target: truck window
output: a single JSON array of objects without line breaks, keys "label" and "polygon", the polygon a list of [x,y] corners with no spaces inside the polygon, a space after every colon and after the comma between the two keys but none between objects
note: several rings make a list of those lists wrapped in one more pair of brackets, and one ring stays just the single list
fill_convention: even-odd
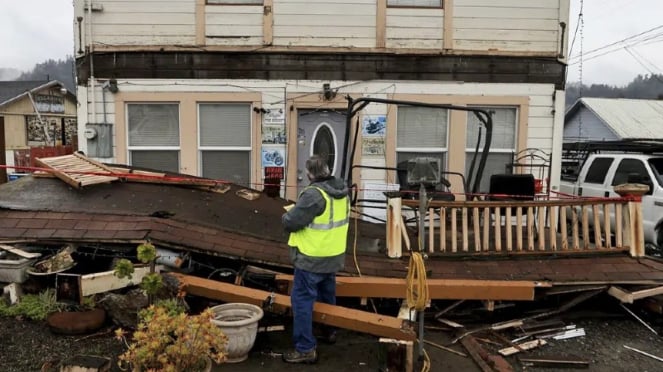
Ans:
[{"label": "truck window", "polygon": [[648,160],[648,161],[658,182],[660,186],[663,186],[663,158],[652,158]]},{"label": "truck window", "polygon": [[613,158],[595,158],[589,168],[585,177],[584,182],[588,183],[603,184],[607,173],[613,161]]},{"label": "truck window", "polygon": [[626,183],[638,183],[651,184],[651,180],[643,161],[636,159],[622,159],[618,166],[615,173],[612,184],[613,186]]}]

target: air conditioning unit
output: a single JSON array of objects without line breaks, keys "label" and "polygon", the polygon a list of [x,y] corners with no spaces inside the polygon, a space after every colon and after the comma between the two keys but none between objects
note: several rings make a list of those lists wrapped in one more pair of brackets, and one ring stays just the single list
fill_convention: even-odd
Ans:
[{"label": "air conditioning unit", "polygon": [[398,163],[399,182],[404,188],[416,186],[423,184],[425,186],[434,186],[440,184],[441,180],[441,159],[434,157],[417,157]]}]

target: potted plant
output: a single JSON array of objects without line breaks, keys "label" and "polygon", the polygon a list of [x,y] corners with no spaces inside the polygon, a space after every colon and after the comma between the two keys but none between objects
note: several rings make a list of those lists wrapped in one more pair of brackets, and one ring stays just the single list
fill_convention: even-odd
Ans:
[{"label": "potted plant", "polygon": [[211,371],[212,362],[221,363],[226,359],[225,350],[227,339],[221,330],[212,323],[214,312],[209,308],[197,315],[190,315],[166,306],[151,305],[141,311],[139,325],[128,340],[126,332],[121,328],[116,331],[116,337],[126,343],[128,348],[119,358],[118,364],[122,370],[141,371],[170,371],[174,372],[183,371]]}]

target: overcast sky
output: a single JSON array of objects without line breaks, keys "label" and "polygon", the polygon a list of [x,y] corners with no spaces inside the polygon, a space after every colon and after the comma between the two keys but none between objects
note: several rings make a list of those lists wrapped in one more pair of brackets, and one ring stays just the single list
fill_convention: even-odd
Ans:
[{"label": "overcast sky", "polygon": [[[583,79],[584,84],[601,83],[624,86],[639,74],[663,73],[663,0],[584,0],[584,21],[582,49],[586,57],[583,63]],[[35,64],[50,59],[60,59],[73,54],[73,0],[0,0],[0,67],[11,67],[27,71]],[[580,0],[571,0],[570,23],[568,30],[570,47],[575,34],[572,56],[580,54],[581,36],[580,29],[575,33],[580,5]],[[579,64],[577,58],[571,58],[567,79],[570,83],[579,81]],[[627,42],[618,43],[605,49],[600,48],[651,29],[655,29]]]}]

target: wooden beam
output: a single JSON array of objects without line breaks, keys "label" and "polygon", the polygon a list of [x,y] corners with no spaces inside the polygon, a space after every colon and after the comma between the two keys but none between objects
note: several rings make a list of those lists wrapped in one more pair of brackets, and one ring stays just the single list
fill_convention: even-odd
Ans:
[{"label": "wooden beam", "polygon": [[[446,299],[461,300],[534,300],[535,288],[546,288],[551,286],[544,282],[522,281],[461,280],[445,279],[428,279],[429,293],[432,300]],[[405,298],[406,294],[407,283],[405,279],[374,277],[343,277],[337,276],[337,296],[342,297]],[[292,275],[281,274],[276,276],[276,280],[287,281],[291,283],[293,279]]]},{"label": "wooden beam", "polygon": [[608,290],[609,294],[624,303],[632,303],[636,300],[644,298],[658,295],[663,294],[663,286],[641,290],[633,292],[629,292],[619,287],[615,286],[611,286]]},{"label": "wooden beam", "polygon": [[[416,335],[407,322],[398,318],[371,313],[353,309],[316,302],[314,306],[313,320],[320,323],[370,334],[377,336],[409,341],[415,340]],[[289,296],[282,295],[202,278],[180,274],[170,274],[178,280],[183,291],[191,295],[228,302],[240,302],[249,303],[259,306],[263,306],[266,299],[270,301],[271,309],[275,311],[283,311],[291,308],[291,301]]]}]

